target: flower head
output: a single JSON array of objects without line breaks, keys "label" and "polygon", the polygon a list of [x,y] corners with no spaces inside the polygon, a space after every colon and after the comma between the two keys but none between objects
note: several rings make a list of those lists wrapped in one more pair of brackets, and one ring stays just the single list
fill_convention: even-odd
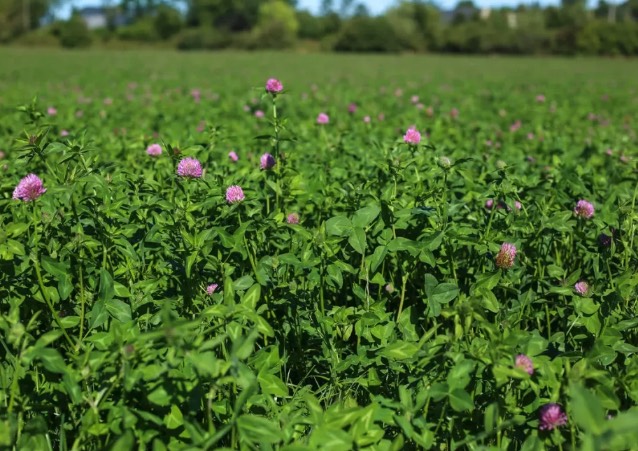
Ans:
[{"label": "flower head", "polygon": [[510,243],[503,243],[498,254],[495,259],[497,267],[504,269],[509,269],[514,265],[514,261],[517,253],[517,249],[515,245]]},{"label": "flower head", "polygon": [[200,178],[202,175],[202,167],[200,162],[196,159],[188,157],[181,160],[178,165],[177,172],[178,175],[183,177]]},{"label": "flower head", "polygon": [[438,165],[442,168],[445,169],[449,169],[452,165],[452,163],[449,157],[445,156],[441,156],[438,161]]},{"label": "flower head", "polygon": [[64,129],[60,131],[60,135],[61,137],[65,137],[69,136],[69,131],[65,129]]},{"label": "flower head", "polygon": [[48,107],[47,112],[48,115],[53,116],[57,115],[57,110],[56,108],[51,106],[52,107]]},{"label": "flower head", "polygon": [[265,113],[261,110],[256,110],[254,114],[255,117],[259,119],[263,118],[265,115]]},{"label": "flower head", "polygon": [[540,421],[539,430],[552,430],[557,427],[567,424],[567,416],[560,405],[555,403],[550,403],[545,405],[540,409],[539,416]]},{"label": "flower head", "polygon": [[329,116],[326,114],[322,112],[323,113],[319,113],[316,120],[317,124],[324,125],[329,123]]},{"label": "flower head", "polygon": [[542,94],[540,94],[536,96],[536,102],[540,103],[544,103],[546,99],[544,95]]},{"label": "flower head", "polygon": [[237,185],[233,185],[228,187],[226,191],[226,198],[227,202],[232,204],[237,203],[243,201],[245,197],[243,191],[241,187]]},{"label": "flower head", "polygon": [[162,154],[162,149],[160,145],[156,143],[148,146],[146,150],[146,153],[151,156],[158,156]]},{"label": "flower head", "polygon": [[261,156],[260,161],[260,168],[263,170],[268,170],[274,167],[276,163],[276,161],[274,157],[269,153],[265,153]]},{"label": "flower head", "polygon": [[408,129],[403,137],[404,142],[411,145],[417,145],[420,143],[421,139],[421,134],[414,128],[412,127]]},{"label": "flower head", "polygon": [[531,376],[534,372],[533,363],[529,357],[523,354],[520,354],[516,356],[515,361],[515,367],[519,368],[525,371]]},{"label": "flower head", "polygon": [[607,248],[611,247],[613,239],[613,236],[608,235],[603,233],[601,233],[598,238],[598,243],[601,248]]},{"label": "flower head", "polygon": [[363,119],[364,123],[369,124],[371,121],[371,119],[369,115],[365,115]]},{"label": "flower head", "polygon": [[275,95],[279,93],[283,90],[283,86],[281,82],[277,79],[273,78],[269,78],[266,83],[265,88],[267,92],[272,94]]},{"label": "flower head", "polygon": [[36,199],[46,192],[46,190],[43,186],[42,180],[34,174],[28,174],[27,176],[20,180],[13,193],[13,199],[25,201],[25,202],[32,201]]},{"label": "flower head", "polygon": [[578,281],[574,286],[575,291],[580,295],[582,296],[586,296],[589,292],[590,288],[589,284],[585,281]]},{"label": "flower head", "polygon": [[230,151],[228,155],[228,156],[231,160],[231,161],[235,162],[239,160],[237,153],[234,151]]},{"label": "flower head", "polygon": [[490,198],[485,203],[485,208],[491,210],[493,208],[494,204],[494,200]]},{"label": "flower head", "polygon": [[593,204],[586,200],[581,199],[577,203],[574,209],[574,214],[578,217],[582,218],[587,219],[591,218],[594,214],[595,209]]},{"label": "flower head", "polygon": [[348,106],[348,111],[350,114],[354,114],[356,112],[357,108],[357,104],[355,103],[350,103]]},{"label": "flower head", "polygon": [[212,295],[216,290],[218,288],[218,284],[211,284],[207,286],[206,291],[208,295]]},{"label": "flower head", "polygon": [[298,214],[296,213],[291,213],[287,215],[286,222],[289,224],[298,224],[300,219]]}]

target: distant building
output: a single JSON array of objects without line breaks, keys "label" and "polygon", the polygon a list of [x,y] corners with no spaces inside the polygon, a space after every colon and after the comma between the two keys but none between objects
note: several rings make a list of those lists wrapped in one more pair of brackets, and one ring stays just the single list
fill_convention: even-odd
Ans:
[{"label": "distant building", "polygon": [[102,7],[85,7],[78,10],[78,13],[82,18],[90,30],[105,28],[110,25],[117,27],[128,24],[127,18],[119,11],[113,8],[109,9]]},{"label": "distant building", "polygon": [[105,9],[100,7],[86,7],[79,10],[78,13],[82,18],[89,29],[94,30],[92,29],[106,28],[108,23],[107,16]]},{"label": "distant building", "polygon": [[512,29],[516,29],[518,24],[517,21],[517,16],[516,12],[508,12],[506,17],[507,19],[508,28]]}]

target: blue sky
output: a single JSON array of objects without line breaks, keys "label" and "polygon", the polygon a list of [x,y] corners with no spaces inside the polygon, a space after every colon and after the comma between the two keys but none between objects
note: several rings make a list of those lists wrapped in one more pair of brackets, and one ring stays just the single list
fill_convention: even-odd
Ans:
[{"label": "blue sky", "polygon": [[[355,0],[355,3],[364,3],[372,14],[379,14],[383,12],[388,8],[398,3],[399,0]],[[104,0],[71,0],[60,10],[59,15],[62,17],[68,17],[72,5],[79,8],[86,6],[99,6],[105,3]],[[475,4],[481,7],[500,6],[513,6],[522,3],[532,3],[518,0],[474,0]],[[298,0],[298,8],[307,9],[314,13],[318,12],[321,4],[321,0]],[[459,0],[435,0],[435,3],[444,8],[452,8]],[[539,3],[543,5],[552,4],[558,4],[559,0],[539,0]],[[333,0],[336,7],[340,5],[340,0]],[[117,2],[117,0],[111,0],[107,2],[112,4]]]}]

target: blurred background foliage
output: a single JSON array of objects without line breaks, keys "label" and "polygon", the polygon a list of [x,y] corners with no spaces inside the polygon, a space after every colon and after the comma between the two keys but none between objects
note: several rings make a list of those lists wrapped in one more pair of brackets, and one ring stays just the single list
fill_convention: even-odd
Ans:
[{"label": "blurred background foliage", "polygon": [[68,20],[61,20],[58,13],[68,0],[0,0],[0,43],[36,46],[62,46],[68,48],[94,46],[118,48],[134,46],[147,46],[175,48],[182,50],[212,50],[228,48],[249,50],[264,49],[295,49],[305,51],[372,52],[429,52],[479,54],[539,54],[628,56],[638,54],[638,0],[629,0],[617,4],[599,0],[595,7],[588,7],[584,0],[564,0],[557,6],[541,6],[537,4],[521,4],[516,7],[481,8],[469,0],[462,0],[453,9],[445,10],[433,3],[419,0],[399,1],[382,15],[372,16],[364,4],[351,0],[324,0],[317,15],[297,7],[296,0],[123,0],[119,3],[108,2],[101,6],[74,9]]}]

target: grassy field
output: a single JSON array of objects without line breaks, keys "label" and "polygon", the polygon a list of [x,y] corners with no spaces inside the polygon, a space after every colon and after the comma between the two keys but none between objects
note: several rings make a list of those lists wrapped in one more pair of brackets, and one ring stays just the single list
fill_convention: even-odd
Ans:
[{"label": "grassy field", "polygon": [[[392,450],[415,449],[631,449],[638,439],[638,328],[636,243],[638,62],[629,60],[383,56],[263,53],[76,52],[0,49],[0,356],[0,446],[15,449],[263,449]],[[283,92],[266,92],[266,81],[273,76],[283,82]]]}]

